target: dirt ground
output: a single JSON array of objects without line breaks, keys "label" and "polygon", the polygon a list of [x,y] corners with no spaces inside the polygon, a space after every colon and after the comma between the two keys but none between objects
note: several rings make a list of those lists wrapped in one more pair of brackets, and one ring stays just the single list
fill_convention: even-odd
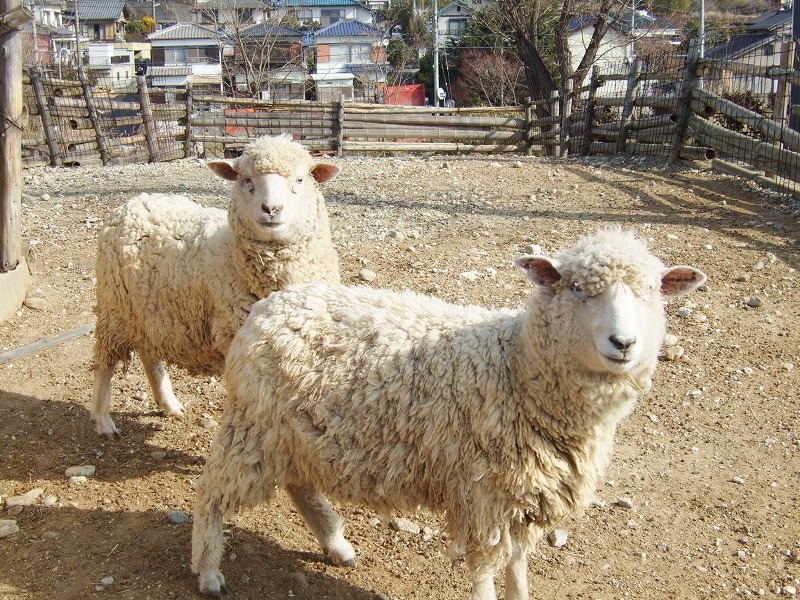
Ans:
[{"label": "dirt ground", "polygon": [[[551,255],[602,224],[621,224],[639,232],[666,264],[692,264],[709,274],[707,290],[667,303],[669,333],[678,338],[657,370],[654,387],[618,431],[615,457],[593,505],[560,526],[569,535],[563,548],[543,541],[529,563],[532,598],[724,598],[744,596],[794,596],[800,585],[800,458],[798,246],[800,207],[795,201],[710,170],[707,163],[689,163],[673,170],[647,160],[419,157],[335,159],[343,173],[324,187],[345,282],[360,283],[363,268],[377,275],[370,285],[432,293],[450,301],[517,307],[532,290],[511,263],[532,244]],[[195,598],[197,585],[189,570],[191,523],[172,524],[169,511],[192,512],[193,486],[203,466],[224,399],[222,378],[195,378],[172,369],[176,392],[189,410],[184,421],[164,419],[157,410],[138,362],[115,376],[112,414],[124,437],[113,443],[97,437],[89,420],[92,335],[87,335],[0,366],[0,495],[4,498],[42,489],[40,497],[24,508],[3,506],[0,519],[16,520],[20,531],[0,541],[0,598],[71,599],[111,597],[138,599]],[[278,501],[233,518],[226,526],[227,542],[223,567],[233,599],[374,599],[444,599],[468,597],[469,583],[465,565],[448,561],[440,516],[426,513],[403,515],[424,529],[418,534],[396,531],[359,506],[341,506],[360,563],[354,570],[329,566],[283,494]],[[122,168],[36,169],[24,171],[23,242],[29,250],[34,280],[26,307],[0,325],[0,354],[92,323],[96,232],[108,210],[139,191],[182,192],[205,204],[226,207],[228,186],[195,160]],[[69,483],[66,468],[93,464],[97,471],[83,483]]]}]

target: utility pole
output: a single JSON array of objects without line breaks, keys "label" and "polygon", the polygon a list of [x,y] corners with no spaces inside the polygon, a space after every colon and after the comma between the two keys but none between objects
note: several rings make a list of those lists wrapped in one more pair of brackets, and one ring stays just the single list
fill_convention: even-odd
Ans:
[{"label": "utility pole", "polygon": [[438,31],[438,0],[433,0],[433,23],[432,27],[433,37],[433,86],[434,106],[439,108],[439,97],[438,93],[439,89],[439,54]]}]

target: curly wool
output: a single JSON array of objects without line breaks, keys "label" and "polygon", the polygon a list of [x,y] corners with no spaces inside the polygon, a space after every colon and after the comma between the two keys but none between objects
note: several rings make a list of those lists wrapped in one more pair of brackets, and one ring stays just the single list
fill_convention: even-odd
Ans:
[{"label": "curly wool", "polygon": [[[230,342],[247,315],[253,303],[292,282],[314,281],[337,282],[339,278],[338,258],[331,240],[328,216],[322,195],[313,181],[313,211],[300,231],[289,242],[273,243],[258,241],[240,214],[234,191],[228,212],[199,205],[180,195],[140,194],[112,212],[101,231],[98,242],[95,364],[110,366],[128,358],[133,350],[143,350],[149,355],[184,368],[194,374],[220,374]],[[245,174],[248,161],[285,173],[294,173],[298,162],[314,165],[309,153],[287,136],[261,139],[249,144],[238,166]]]},{"label": "curly wool", "polygon": [[292,177],[298,165],[303,166],[310,170],[314,160],[301,145],[293,141],[291,135],[283,134],[279,136],[257,138],[245,146],[242,155],[239,159],[238,165],[247,172],[258,173],[275,173],[287,177]]},{"label": "curly wool", "polygon": [[[458,306],[415,293],[312,284],[291,286],[258,303],[231,346],[226,373],[228,392],[225,414],[198,491],[196,518],[217,509],[225,514],[269,498],[276,488],[311,482],[334,499],[364,504],[383,512],[426,508],[445,511],[455,552],[467,552],[467,561],[496,569],[507,562],[513,538],[526,540],[528,550],[548,527],[585,506],[609,462],[617,423],[633,409],[639,390],[649,388],[665,326],[660,297],[653,298],[652,343],[639,368],[628,376],[588,371],[577,366],[575,339],[580,333],[551,288],[537,288],[524,312],[495,311],[473,306]],[[641,256],[643,246],[628,237],[612,235],[598,237],[558,256],[571,282],[586,288],[622,280],[640,288],[652,286],[654,262]]]}]

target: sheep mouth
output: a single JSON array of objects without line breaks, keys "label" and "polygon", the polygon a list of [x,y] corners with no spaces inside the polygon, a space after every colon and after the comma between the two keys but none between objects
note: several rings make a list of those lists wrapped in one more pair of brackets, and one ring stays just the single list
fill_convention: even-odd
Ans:
[{"label": "sheep mouth", "polygon": [[281,228],[287,224],[283,221],[274,219],[269,217],[261,217],[259,220],[259,224],[263,227],[267,229],[277,229]]},{"label": "sheep mouth", "polygon": [[635,360],[631,357],[621,356],[613,356],[603,355],[603,357],[613,368],[621,370],[627,370],[631,368],[635,364]]}]

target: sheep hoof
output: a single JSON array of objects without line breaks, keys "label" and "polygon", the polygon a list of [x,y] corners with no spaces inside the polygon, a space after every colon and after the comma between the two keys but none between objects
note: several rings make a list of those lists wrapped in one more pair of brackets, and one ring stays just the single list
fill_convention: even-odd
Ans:
[{"label": "sheep hoof", "polygon": [[166,403],[161,407],[164,415],[168,417],[172,417],[177,419],[182,420],[186,413],[186,410],[180,402],[175,401],[175,403]]},{"label": "sheep hoof", "polygon": [[228,593],[228,590],[225,584],[224,577],[220,571],[216,571],[207,575],[200,575],[200,591],[202,594],[219,598]]},{"label": "sheep hoof", "polygon": [[357,560],[354,551],[349,543],[345,541],[340,547],[330,547],[325,549],[325,553],[334,566],[355,568],[357,565]]},{"label": "sheep hoof", "polygon": [[108,421],[102,420],[95,420],[95,429],[98,435],[104,437],[110,441],[113,441],[121,438],[121,434],[113,422],[109,418]]}]

